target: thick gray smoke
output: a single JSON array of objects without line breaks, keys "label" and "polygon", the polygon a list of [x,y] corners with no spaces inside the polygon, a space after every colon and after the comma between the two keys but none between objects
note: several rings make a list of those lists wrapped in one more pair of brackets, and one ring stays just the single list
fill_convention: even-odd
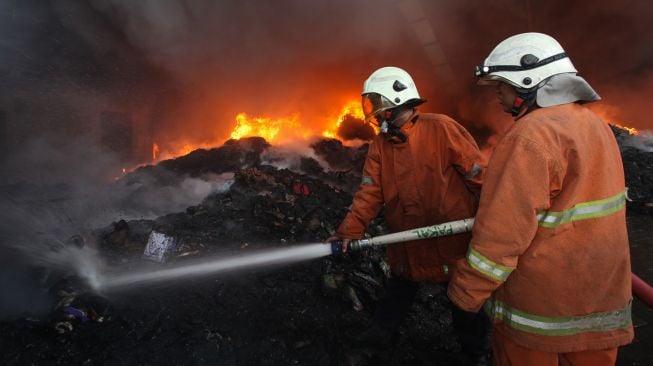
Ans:
[{"label": "thick gray smoke", "polygon": [[[179,120],[163,121],[163,129],[180,133],[195,138],[202,136],[225,136],[233,127],[233,117],[242,111],[252,116],[286,116],[300,112],[304,123],[321,118],[331,108],[340,108],[344,97],[358,98],[362,81],[374,68],[398,61],[403,57],[394,56],[410,35],[404,27],[394,2],[388,0],[330,1],[301,1],[297,0],[267,1],[226,1],[214,2],[171,0],[159,1],[134,1],[115,0],[92,2],[96,9],[121,26],[131,44],[142,50],[149,60],[169,71],[183,90],[184,104],[168,112],[182,115],[186,120],[182,131]],[[415,66],[421,64],[408,59]]]},{"label": "thick gray smoke", "polygon": [[[188,206],[200,203],[208,194],[228,190],[234,178],[232,174],[213,175],[194,178],[161,173],[158,180],[146,174],[129,180],[113,178],[110,174],[117,177],[123,173],[103,171],[108,166],[115,166],[115,157],[87,146],[83,150],[79,145],[55,148],[43,140],[29,140],[21,154],[8,159],[4,168],[0,198],[0,291],[0,318],[46,313],[50,310],[52,294],[47,291],[58,279],[74,274],[92,282],[102,261],[96,254],[92,232],[120,219],[151,219],[168,213],[182,211]],[[94,157],[96,164],[87,164],[88,157]],[[86,241],[83,247],[77,247],[76,240]]]}]

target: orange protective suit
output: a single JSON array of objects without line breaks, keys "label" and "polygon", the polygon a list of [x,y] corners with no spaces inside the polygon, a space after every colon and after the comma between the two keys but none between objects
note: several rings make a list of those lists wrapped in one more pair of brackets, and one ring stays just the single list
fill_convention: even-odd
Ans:
[{"label": "orange protective suit", "polygon": [[619,349],[615,348],[600,350],[585,351],[566,353],[559,353],[540,351],[520,346],[504,336],[500,333],[496,333],[493,337],[492,343],[492,356],[494,365],[499,366],[520,366],[524,365],[533,366],[592,366],[615,365]]},{"label": "orange protective suit", "polygon": [[487,299],[485,306],[494,321],[494,332],[521,346],[540,351],[562,353],[610,349],[632,342],[630,263],[626,223],[623,167],[617,144],[609,126],[584,106],[572,104],[536,109],[521,117],[497,145],[490,160],[470,245],[466,260],[462,260],[449,285],[448,293],[451,300],[464,310],[477,311]]},{"label": "orange protective suit", "polygon": [[[369,223],[377,216],[381,207],[385,204],[385,218],[391,231],[397,232],[474,216],[485,164],[474,140],[464,128],[447,116],[436,114],[416,114],[400,129],[408,137],[405,143],[386,134],[378,134],[370,145],[364,168],[362,183],[354,197],[351,209],[336,232],[341,238],[358,239],[362,237]],[[448,268],[458,259],[464,257],[471,234],[462,234],[448,237],[395,244],[388,246],[387,251],[389,263],[394,273],[412,281],[448,281]]]}]

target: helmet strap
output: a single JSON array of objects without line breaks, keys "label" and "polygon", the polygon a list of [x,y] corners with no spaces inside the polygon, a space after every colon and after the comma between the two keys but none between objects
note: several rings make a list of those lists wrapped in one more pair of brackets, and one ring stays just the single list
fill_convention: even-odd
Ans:
[{"label": "helmet strap", "polygon": [[407,136],[402,132],[400,128],[395,125],[394,123],[398,117],[400,112],[404,109],[400,108],[393,108],[393,109],[385,111],[385,120],[384,122],[385,128],[381,127],[381,131],[391,136],[397,137],[401,142],[405,142],[407,140]]},{"label": "helmet strap", "polygon": [[537,93],[537,89],[526,92],[521,92],[517,91],[518,95],[514,102],[511,108],[511,115],[515,117],[519,115],[523,110],[529,108],[535,104]]},{"label": "helmet strap", "polygon": [[510,110],[512,116],[518,116],[521,111],[524,104],[524,99],[518,96],[515,100],[511,108],[511,112]]},{"label": "helmet strap", "polygon": [[389,128],[387,134],[390,136],[398,137],[401,142],[406,142],[407,138],[406,134],[405,134],[398,128],[393,126]]}]

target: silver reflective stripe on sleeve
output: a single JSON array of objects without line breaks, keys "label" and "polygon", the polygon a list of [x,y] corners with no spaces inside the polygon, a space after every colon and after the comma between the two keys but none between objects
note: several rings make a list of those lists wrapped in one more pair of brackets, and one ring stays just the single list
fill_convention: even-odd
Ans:
[{"label": "silver reflective stripe on sleeve", "polygon": [[470,171],[465,175],[465,179],[468,180],[472,179],[478,175],[482,170],[481,166],[476,163],[474,163]]},{"label": "silver reflective stripe on sleeve", "polygon": [[369,185],[373,184],[373,182],[372,177],[368,176],[363,176],[362,178],[361,185]]},{"label": "silver reflective stripe on sleeve", "polygon": [[579,220],[602,217],[606,216],[619,211],[624,208],[626,199],[625,192],[620,192],[619,194],[605,199],[580,203],[566,210],[557,212],[553,211],[548,211],[542,212],[537,215],[539,226],[547,228],[554,228],[560,225]]},{"label": "silver reflective stripe on sleeve", "polygon": [[496,280],[504,282],[508,277],[513,270],[512,268],[506,267],[496,263],[481,255],[481,254],[470,247],[467,254],[467,261],[470,266],[476,270],[489,277]]},{"label": "silver reflective stripe on sleeve", "polygon": [[585,332],[603,332],[626,328],[632,325],[631,314],[631,303],[622,309],[590,314],[583,316],[557,317],[548,317],[531,314],[512,308],[502,302],[495,300],[488,300],[485,305],[485,310],[492,318],[500,320],[512,328],[531,333],[547,336],[554,336],[573,335]]}]

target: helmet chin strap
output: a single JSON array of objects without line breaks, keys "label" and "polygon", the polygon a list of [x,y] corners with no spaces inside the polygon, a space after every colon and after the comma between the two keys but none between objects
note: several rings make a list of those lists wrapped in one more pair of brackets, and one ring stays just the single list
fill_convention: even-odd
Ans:
[{"label": "helmet chin strap", "polygon": [[396,108],[385,112],[385,118],[380,127],[380,131],[389,135],[394,136],[398,138],[403,142],[407,141],[407,136],[401,131],[400,127],[397,127],[394,123],[397,119],[399,115],[401,108]]},{"label": "helmet chin strap", "polygon": [[523,106],[524,106],[524,99],[520,97],[518,97],[515,99],[510,111],[512,116],[514,117],[518,115],[521,111]]},{"label": "helmet chin strap", "polygon": [[537,90],[533,90],[528,92],[519,92],[518,90],[518,95],[513,103],[510,111],[512,116],[515,117],[519,115],[523,110],[529,108],[535,104],[537,94]]}]

